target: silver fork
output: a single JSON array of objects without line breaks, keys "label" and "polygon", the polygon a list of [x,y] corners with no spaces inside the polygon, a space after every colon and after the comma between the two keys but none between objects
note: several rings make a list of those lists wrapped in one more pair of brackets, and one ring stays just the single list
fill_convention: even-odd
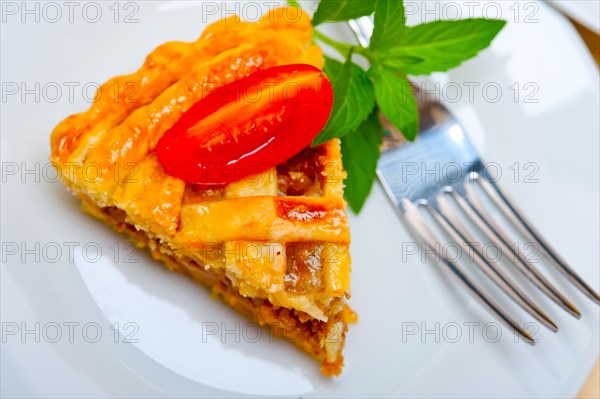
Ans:
[{"label": "silver fork", "polygon": [[[508,236],[494,220],[474,191],[473,184],[478,184],[482,190],[529,243],[533,243],[546,260],[556,268],[581,291],[593,301],[600,305],[600,297],[551,247],[532,226],[492,178],[484,163],[473,147],[460,123],[441,103],[430,98],[422,92],[416,92],[420,117],[419,135],[415,142],[407,143],[393,134],[385,137],[377,172],[380,181],[410,231],[430,252],[436,254],[436,259],[448,268],[458,280],[481,304],[522,338],[524,342],[535,345],[534,339],[463,271],[462,267],[443,253],[439,241],[427,225],[421,211],[428,212],[439,226],[453,241],[469,247],[472,254],[471,261],[505,293],[535,319],[555,333],[559,328],[511,279],[498,265],[490,261],[470,230],[461,221],[460,212],[463,220],[469,220],[489,241],[497,244],[501,252],[512,255],[512,264],[538,288],[558,305],[576,318],[580,318],[580,312],[553,284],[538,271],[534,263],[513,245]],[[458,165],[453,171],[440,176],[417,174],[411,177],[399,167],[404,163],[413,163],[427,170],[434,170],[436,165]],[[373,24],[371,17],[364,17],[349,22],[351,28],[362,46],[368,46]]]}]

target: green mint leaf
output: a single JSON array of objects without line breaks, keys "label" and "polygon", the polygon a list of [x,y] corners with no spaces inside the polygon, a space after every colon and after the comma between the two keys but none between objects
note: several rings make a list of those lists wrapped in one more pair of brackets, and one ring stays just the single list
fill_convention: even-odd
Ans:
[{"label": "green mint leaf", "polygon": [[341,139],[342,161],[347,174],[345,182],[345,196],[348,203],[353,212],[358,214],[362,208],[371,190],[374,181],[376,177],[376,172],[377,162],[380,156],[380,147],[383,135],[383,129],[378,118],[378,111],[376,107],[369,117],[353,132],[345,136]]},{"label": "green mint leaf", "polygon": [[316,26],[324,22],[331,21],[346,21],[364,16],[371,15],[374,11],[375,5],[375,1],[371,0],[321,0],[313,17],[313,25]]},{"label": "green mint leaf", "polygon": [[288,5],[294,7],[301,8],[301,7],[297,0],[287,0]]},{"label": "green mint leaf", "polygon": [[418,122],[419,116],[416,101],[413,94],[413,90],[407,79],[376,63],[368,72],[374,87],[375,96],[376,102],[380,109],[393,125],[400,130],[407,140],[412,141],[417,137],[419,123]]},{"label": "green mint leaf", "polygon": [[357,128],[368,116],[375,105],[373,88],[369,79],[365,71],[361,68],[352,62],[350,54],[348,58],[344,64],[329,57],[325,57],[326,62],[324,71],[332,82],[334,93],[334,101],[332,111],[327,124],[323,130],[313,141],[312,146],[320,144],[337,137],[340,138]]},{"label": "green mint leaf", "polygon": [[375,49],[372,53],[373,58],[388,68],[400,73],[417,75],[445,71],[457,66],[464,61],[473,57],[488,46],[504,26],[507,21],[478,18],[474,19],[451,21],[436,21],[405,28],[401,41],[394,47],[388,48],[384,51]]},{"label": "green mint leaf", "polygon": [[374,28],[369,47],[371,51],[379,51],[383,53],[390,48],[398,45],[401,41],[405,29],[406,17],[403,2],[402,0],[376,0],[374,23]]}]

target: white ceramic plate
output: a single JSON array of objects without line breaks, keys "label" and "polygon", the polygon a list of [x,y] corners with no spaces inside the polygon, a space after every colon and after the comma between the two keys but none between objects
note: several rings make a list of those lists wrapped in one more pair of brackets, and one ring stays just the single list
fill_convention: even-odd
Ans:
[{"label": "white ceramic plate", "polygon": [[[359,217],[351,217],[353,268],[352,305],[360,315],[360,322],[350,328],[345,352],[347,364],[340,379],[321,378],[317,364],[285,342],[272,342],[264,330],[258,338],[256,329],[185,278],[168,272],[143,253],[132,252],[123,239],[79,211],[76,200],[68,194],[47,165],[49,133],[63,116],[86,109],[95,85],[114,75],[135,70],[149,51],[166,40],[193,40],[205,26],[206,2],[133,2],[117,4],[77,5],[70,18],[67,6],[57,3],[62,16],[38,3],[39,15],[24,13],[20,2],[3,11],[2,36],[2,220],[3,264],[1,269],[2,339],[2,396],[99,397],[285,395],[293,396],[526,397],[574,396],[598,356],[599,308],[564,282],[557,283],[584,313],[581,321],[574,320],[536,293],[532,293],[562,328],[556,335],[540,329],[536,348],[518,342],[459,288],[444,270],[413,253],[412,241],[377,185]],[[597,70],[575,31],[563,17],[542,3],[491,2],[472,7],[476,15],[501,16],[510,22],[488,51],[451,72],[418,81],[437,89],[448,106],[458,115],[487,162],[497,162],[503,174],[500,182],[560,253],[598,290],[599,194],[599,99]],[[409,13],[411,24],[430,17],[470,16],[468,7],[453,4],[413,3]],[[329,31],[348,40],[348,31]],[[531,320],[511,307],[523,323]],[[251,19],[255,11],[240,8]]]},{"label": "white ceramic plate", "polygon": [[575,0],[548,0],[551,4],[566,14],[571,18],[575,20],[597,34],[600,34],[600,3],[595,1]]}]

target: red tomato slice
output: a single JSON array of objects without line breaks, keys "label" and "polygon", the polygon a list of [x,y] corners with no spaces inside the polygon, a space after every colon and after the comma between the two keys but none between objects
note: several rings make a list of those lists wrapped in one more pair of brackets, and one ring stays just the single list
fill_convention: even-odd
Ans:
[{"label": "red tomato slice", "polygon": [[168,174],[190,183],[203,184],[226,184],[270,168],[292,157],[308,146],[325,125],[331,112],[333,101],[333,92],[330,82],[322,71],[310,65],[296,64],[270,68],[220,87],[192,106],[160,139],[156,149],[159,160]]}]

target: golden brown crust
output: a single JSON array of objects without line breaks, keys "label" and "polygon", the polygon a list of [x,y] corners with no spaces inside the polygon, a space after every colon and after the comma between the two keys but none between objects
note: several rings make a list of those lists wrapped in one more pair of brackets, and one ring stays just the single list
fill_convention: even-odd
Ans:
[{"label": "golden brown crust", "polygon": [[[113,78],[101,87],[106,89],[115,84],[125,90],[127,82],[136,85],[138,100],[131,102],[123,90],[117,101],[103,97],[87,111],[67,118],[54,129],[51,139],[52,158],[61,168],[63,180],[84,202],[86,210],[134,238],[139,246],[149,245],[155,255],[172,268],[188,269],[190,264],[203,264],[205,271],[186,274],[202,274],[202,283],[220,287],[225,302],[276,328],[276,320],[282,320],[293,314],[297,323],[321,327],[300,328],[304,338],[297,344],[324,361],[324,373],[337,373],[341,369],[341,344],[323,342],[323,332],[341,334],[340,316],[349,292],[350,257],[349,252],[350,238],[343,196],[343,172],[339,140],[334,140],[300,154],[281,166],[224,186],[202,187],[186,183],[165,173],[154,150],[157,141],[189,107],[217,87],[265,68],[294,63],[306,63],[322,67],[322,51],[313,44],[310,20],[304,13],[298,22],[292,22],[278,9],[263,17],[259,23],[241,23],[232,18],[209,26],[199,40],[192,43],[171,42],[157,48],[135,74]],[[313,278],[310,289],[300,289],[308,278]],[[294,286],[285,283],[291,279],[301,279]],[[299,256],[310,259],[310,263],[299,263]],[[313,269],[310,275],[301,271],[308,266]]]}]

